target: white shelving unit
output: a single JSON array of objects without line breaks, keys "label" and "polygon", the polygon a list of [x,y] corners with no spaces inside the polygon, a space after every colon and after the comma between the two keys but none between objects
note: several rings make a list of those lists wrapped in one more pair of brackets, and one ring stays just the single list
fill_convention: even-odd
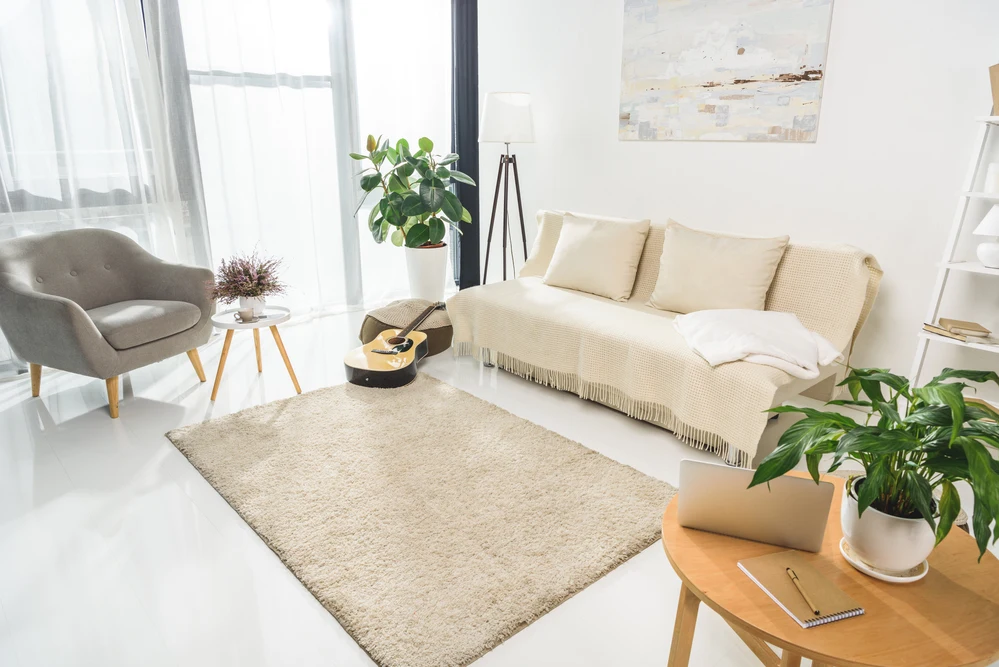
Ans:
[{"label": "white shelving unit", "polygon": [[[999,276],[999,269],[986,267],[977,261],[963,261],[955,259],[956,248],[967,219],[970,201],[987,201],[999,204],[999,194],[978,192],[974,190],[985,157],[985,149],[991,133],[999,126],[999,115],[980,116],[975,119],[980,125],[977,135],[977,148],[966,175],[948,239],[946,243],[942,261],[938,266],[938,271],[925,323],[936,323],[950,272],[954,271],[994,276]],[[965,342],[924,331],[919,331],[917,349],[909,376],[910,381],[914,386],[918,384],[929,344],[942,343],[990,352],[999,353],[999,345],[988,345],[972,342]]]}]

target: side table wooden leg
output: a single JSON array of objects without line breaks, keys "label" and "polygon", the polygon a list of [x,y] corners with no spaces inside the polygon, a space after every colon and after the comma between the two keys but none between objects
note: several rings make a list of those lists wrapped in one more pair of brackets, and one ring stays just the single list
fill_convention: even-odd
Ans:
[{"label": "side table wooden leg", "polygon": [[280,335],[276,326],[271,326],[270,328],[280,353],[297,393],[302,394],[301,389],[298,381]]},{"label": "side table wooden leg", "polygon": [[785,649],[782,652],[780,664],[780,667],[800,667],[801,663],[801,656],[792,653]]},{"label": "side table wooden leg", "polygon": [[256,358],[258,373],[262,372],[262,363],[261,348],[259,328],[253,328],[253,335],[255,347]]},{"label": "side table wooden leg", "polygon": [[678,605],[667,667],[688,667],[697,615],[699,607],[699,599],[686,585],[682,585]]},{"label": "side table wooden leg", "polygon": [[233,329],[227,330],[217,370],[214,384],[211,396],[211,401],[215,401],[217,396],[225,364],[234,333]]}]

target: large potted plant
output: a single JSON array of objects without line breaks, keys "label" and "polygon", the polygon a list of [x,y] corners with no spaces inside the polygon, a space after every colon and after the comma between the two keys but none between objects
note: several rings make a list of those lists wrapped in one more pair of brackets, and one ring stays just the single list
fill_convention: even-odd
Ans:
[{"label": "large potted plant", "polygon": [[351,153],[352,159],[369,163],[360,173],[360,186],[365,193],[358,210],[370,193],[377,191],[381,196],[368,217],[368,227],[377,244],[389,239],[395,246],[404,246],[412,297],[439,302],[443,297],[447,258],[447,249],[444,239],[448,225],[460,231],[459,224],[472,222],[471,214],[449,188],[453,181],[475,186],[474,180],[462,172],[448,167],[459,159],[458,154],[435,155],[433,142],[425,137],[419,139],[417,152],[412,153],[407,139],[399,139],[393,148],[389,140],[368,135],[366,146],[367,154]]},{"label": "large potted plant", "polygon": [[811,477],[818,483],[821,457],[832,454],[831,472],[849,458],[863,465],[863,473],[847,482],[841,512],[842,529],[851,551],[869,566],[892,573],[902,573],[920,565],[951,528],[962,507],[955,483],[966,482],[974,493],[973,530],[981,556],[999,535],[999,463],[992,456],[999,448],[999,414],[985,406],[966,402],[962,391],[969,385],[955,380],[999,383],[999,375],[993,372],[946,369],[923,387],[912,387],[907,379],[880,369],[853,369],[841,384],[849,388],[851,399],[830,401],[827,405],[852,405],[869,412],[862,424],[843,414],[789,406],[773,408],[771,412],[797,412],[806,415],[783,434],[776,449],[761,462],[750,485],[762,484],[787,473],[804,457]]}]

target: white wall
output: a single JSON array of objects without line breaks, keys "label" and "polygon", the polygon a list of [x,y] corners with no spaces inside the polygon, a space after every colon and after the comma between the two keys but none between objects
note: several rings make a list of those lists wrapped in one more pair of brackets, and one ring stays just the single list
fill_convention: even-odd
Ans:
[{"label": "white wall", "polygon": [[[853,358],[856,364],[886,366],[907,374],[957,199],[978,130],[972,118],[987,113],[991,103],[987,67],[999,61],[999,4],[993,0],[908,0],[836,0],[817,142],[813,144],[678,142],[620,142],[617,135],[623,16],[622,0],[479,0],[480,93],[503,90],[531,92],[535,106],[536,144],[514,146],[520,163],[529,242],[534,237],[536,209],[552,208],[665,221],[669,216],[690,226],[755,235],[791,234],[792,240],[854,244],[875,254],[886,273],[880,296]],[[979,320],[999,332],[999,278],[959,276],[951,289],[971,296],[949,305],[944,315]],[[480,193],[483,248],[500,145],[482,144]],[[948,347],[949,356],[933,355],[929,363],[999,369],[999,357]]]}]

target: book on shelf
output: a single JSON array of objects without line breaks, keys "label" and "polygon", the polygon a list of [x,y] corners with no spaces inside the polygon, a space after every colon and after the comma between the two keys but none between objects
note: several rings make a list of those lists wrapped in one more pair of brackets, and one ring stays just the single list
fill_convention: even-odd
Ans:
[{"label": "book on shelf", "polygon": [[942,327],[932,324],[924,323],[922,328],[926,331],[941,336],[957,340],[963,342],[967,341],[967,335],[954,333]]},{"label": "book on shelf", "polygon": [[939,318],[939,326],[953,334],[958,334],[973,337],[988,337],[992,332],[977,322],[966,321],[944,318]]},{"label": "book on shelf", "polygon": [[[791,550],[743,560],[736,564],[752,580],[784,611],[804,629],[865,614],[863,608],[811,565],[801,552]],[[792,572],[798,581],[792,579]]]}]

